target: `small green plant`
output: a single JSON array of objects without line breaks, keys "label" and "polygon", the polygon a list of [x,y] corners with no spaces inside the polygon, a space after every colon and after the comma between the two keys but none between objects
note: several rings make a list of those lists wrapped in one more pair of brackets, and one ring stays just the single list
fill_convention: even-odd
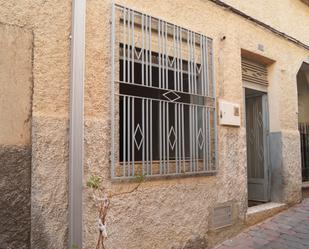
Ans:
[{"label": "small green plant", "polygon": [[87,182],[87,186],[93,189],[98,189],[100,186],[102,180],[101,177],[100,177],[96,175],[92,175]]},{"label": "small green plant", "polygon": [[72,245],[72,249],[78,249],[78,246],[74,244]]},{"label": "small green plant", "polygon": [[[101,182],[102,182],[102,178],[96,175],[94,175],[90,176],[86,184],[87,186],[93,190],[93,198],[97,203],[98,201],[99,210],[98,221],[99,235],[96,247],[96,249],[105,249],[105,247],[104,243],[107,238],[107,233],[106,218],[109,207],[111,197],[118,196],[132,193],[138,189],[141,184],[145,181],[145,177],[146,176],[141,173],[137,173],[134,178],[135,183],[136,181],[136,186],[130,190],[125,192],[115,193],[104,194],[105,190],[104,188],[100,188]],[[78,249],[78,247],[76,247],[72,246],[72,249]],[[99,195],[103,195],[103,199],[101,196],[101,199]]]},{"label": "small green plant", "polygon": [[135,182],[141,183],[145,181],[145,174],[144,176],[141,172],[140,174],[136,174],[135,177],[134,181],[135,179]]}]

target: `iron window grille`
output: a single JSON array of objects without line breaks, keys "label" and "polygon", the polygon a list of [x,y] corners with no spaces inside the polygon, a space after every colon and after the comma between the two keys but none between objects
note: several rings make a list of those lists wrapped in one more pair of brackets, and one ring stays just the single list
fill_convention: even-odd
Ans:
[{"label": "iron window grille", "polygon": [[111,175],[113,179],[121,179],[134,178],[142,175],[146,177],[195,175],[214,173],[217,169],[217,138],[215,85],[213,71],[213,58],[212,39],[205,36],[159,19],[115,4],[113,8],[112,21],[112,64],[111,107],[111,160],[112,166]]}]

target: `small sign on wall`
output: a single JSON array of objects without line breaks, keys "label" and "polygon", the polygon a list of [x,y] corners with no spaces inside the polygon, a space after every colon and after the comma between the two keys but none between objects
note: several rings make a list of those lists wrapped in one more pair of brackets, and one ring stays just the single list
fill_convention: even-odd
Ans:
[{"label": "small sign on wall", "polygon": [[219,100],[219,124],[221,125],[236,126],[240,126],[240,105],[236,103],[232,103],[227,101],[221,100]]}]

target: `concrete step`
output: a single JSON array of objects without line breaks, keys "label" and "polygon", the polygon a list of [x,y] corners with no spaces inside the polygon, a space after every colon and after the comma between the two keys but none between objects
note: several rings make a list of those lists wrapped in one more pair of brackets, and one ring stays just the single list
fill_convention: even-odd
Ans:
[{"label": "concrete step", "polygon": [[302,183],[302,195],[303,199],[308,198],[309,198],[309,181],[306,181]]},{"label": "concrete step", "polygon": [[281,203],[280,203],[271,202],[267,203],[251,207],[248,208],[246,216],[246,225],[250,226],[258,223],[288,208],[289,207],[285,204]]}]

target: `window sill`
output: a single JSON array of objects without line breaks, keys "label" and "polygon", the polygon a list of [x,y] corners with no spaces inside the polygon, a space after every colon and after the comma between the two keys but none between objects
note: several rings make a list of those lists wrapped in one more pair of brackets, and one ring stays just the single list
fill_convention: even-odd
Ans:
[{"label": "window sill", "polygon": [[[216,176],[218,172],[218,170],[214,170],[212,171],[197,173],[198,172],[190,173],[172,174],[160,175],[144,176],[144,180],[142,181],[157,181],[162,180],[177,179],[199,177],[212,176]],[[119,183],[119,182],[123,183],[134,182],[138,182],[139,180],[138,176],[133,176],[129,177],[117,177],[111,178],[112,182],[115,182]]]}]

